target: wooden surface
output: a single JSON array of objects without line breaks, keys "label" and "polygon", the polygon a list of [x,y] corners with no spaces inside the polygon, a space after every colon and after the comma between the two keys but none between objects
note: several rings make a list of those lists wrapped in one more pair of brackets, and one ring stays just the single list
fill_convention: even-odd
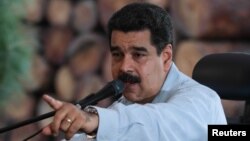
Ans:
[{"label": "wooden surface", "polygon": [[94,2],[95,1],[81,1],[75,5],[73,10],[72,13],[72,22],[73,26],[77,31],[84,32],[88,32],[92,30],[97,23],[98,18],[97,11],[98,11]]},{"label": "wooden surface", "polygon": [[62,26],[66,26],[69,22],[70,15],[72,11],[72,5],[70,1],[68,0],[51,0],[48,2],[47,9],[47,19],[51,25]]},{"label": "wooden surface", "polygon": [[43,17],[44,7],[44,0],[26,0],[25,3],[25,5],[24,5],[26,9],[25,18],[28,22],[33,23],[37,23],[41,21]]},{"label": "wooden surface", "polygon": [[190,37],[207,38],[248,38],[249,40],[250,34],[250,30],[249,26],[250,22],[250,0],[172,0],[171,3],[171,13],[176,24],[178,29],[183,33]]},{"label": "wooden surface", "polygon": [[192,41],[186,41],[179,44],[174,58],[176,63],[176,64],[180,70],[186,74],[191,77],[193,69],[195,65],[203,56],[214,53],[235,52],[233,51],[240,52],[250,52],[250,44],[244,43],[240,43],[220,42],[212,42]]},{"label": "wooden surface", "polygon": [[71,28],[65,28],[49,27],[48,29],[44,30],[44,32],[42,36],[43,42],[43,47],[45,54],[45,58],[51,63],[55,64],[59,64],[63,63],[64,59],[64,56],[72,41],[74,37],[74,34]]}]

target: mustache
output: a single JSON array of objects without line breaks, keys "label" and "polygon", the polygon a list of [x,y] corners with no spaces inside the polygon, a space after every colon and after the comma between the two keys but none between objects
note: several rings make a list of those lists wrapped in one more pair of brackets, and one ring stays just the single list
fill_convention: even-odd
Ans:
[{"label": "mustache", "polygon": [[124,72],[118,76],[118,80],[119,79],[124,82],[127,83],[135,84],[136,83],[140,83],[141,81],[140,77],[136,76],[133,75],[125,72]]}]

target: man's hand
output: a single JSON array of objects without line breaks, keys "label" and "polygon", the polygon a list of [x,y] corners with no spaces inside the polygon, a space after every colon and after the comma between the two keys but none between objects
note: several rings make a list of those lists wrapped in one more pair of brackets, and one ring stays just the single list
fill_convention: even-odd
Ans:
[{"label": "man's hand", "polygon": [[53,134],[54,136],[58,135],[59,131],[60,130],[64,132],[65,133],[65,137],[67,140],[71,138],[78,131],[82,131],[86,133],[90,133],[94,131],[98,128],[99,120],[99,119],[98,115],[85,112],[78,108],[74,105],[70,103],[63,102],[55,99],[47,95],[44,95],[43,98],[55,111],[56,109],[56,113],[52,122],[42,130],[45,135],[51,135]]}]

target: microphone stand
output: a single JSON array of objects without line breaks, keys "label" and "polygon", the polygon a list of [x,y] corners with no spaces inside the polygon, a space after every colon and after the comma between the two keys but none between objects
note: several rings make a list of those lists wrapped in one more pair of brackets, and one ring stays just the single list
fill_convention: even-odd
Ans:
[{"label": "microphone stand", "polygon": [[[77,103],[76,102],[76,106],[82,109],[89,105],[96,105],[98,101],[102,100],[103,99],[111,96],[120,97],[122,94],[123,88],[124,90],[124,85],[122,81],[118,80],[114,80],[114,81],[108,83],[105,87],[95,94],[91,94],[85,98],[81,100]],[[32,123],[45,119],[51,117],[55,115],[56,111],[54,111],[47,113],[24,121],[13,125],[2,128],[0,128],[0,134],[20,127]]]},{"label": "microphone stand", "polygon": [[[0,134],[17,128],[33,123],[34,123],[41,120],[51,117],[55,115],[56,111],[52,111],[52,112],[47,113],[39,116],[37,117],[32,118],[28,120],[23,121],[9,126],[2,128],[0,128]],[[94,94],[92,94],[90,95],[84,99],[78,102],[76,105],[82,109],[89,105],[96,105],[97,102],[99,102],[95,99],[92,98],[96,95]]]},{"label": "microphone stand", "polygon": [[52,112],[47,113],[37,117],[31,118],[31,119],[20,122],[6,127],[0,129],[0,134],[14,129],[24,126],[29,124],[34,123],[41,120],[51,117],[55,115],[56,111],[52,111]]}]

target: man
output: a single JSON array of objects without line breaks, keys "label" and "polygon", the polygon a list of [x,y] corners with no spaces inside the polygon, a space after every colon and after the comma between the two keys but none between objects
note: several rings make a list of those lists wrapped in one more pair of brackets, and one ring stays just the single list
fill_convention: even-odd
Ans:
[{"label": "man", "polygon": [[172,25],[168,13],[159,7],[149,4],[131,4],[123,8],[113,15],[108,24],[110,43],[110,48],[112,56],[112,72],[114,79],[121,79],[125,84],[125,88],[122,98],[107,109],[103,108],[95,107],[96,113],[83,111],[78,110],[74,105],[56,100],[47,96],[43,97],[57,112],[52,123],[43,130],[44,134],[58,134],[59,130],[65,132],[66,139],[70,139],[77,131],[82,131],[87,134],[96,133],[96,140],[101,141],[171,141],[196,140],[198,141],[207,140],[207,124],[226,124],[224,113],[221,104],[220,99],[214,91],[196,82],[180,72],[172,61],[173,33]]}]

